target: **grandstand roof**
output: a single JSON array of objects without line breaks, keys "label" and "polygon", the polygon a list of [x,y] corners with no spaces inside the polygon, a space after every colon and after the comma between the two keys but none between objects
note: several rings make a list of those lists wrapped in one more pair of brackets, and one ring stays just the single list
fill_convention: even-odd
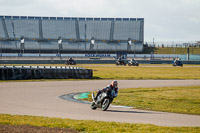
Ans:
[{"label": "grandstand roof", "polygon": [[31,16],[0,16],[1,20],[2,18],[7,19],[28,19],[39,20],[37,19],[46,20],[72,20],[87,21],[144,21],[144,18],[100,18],[84,17],[47,17]]}]

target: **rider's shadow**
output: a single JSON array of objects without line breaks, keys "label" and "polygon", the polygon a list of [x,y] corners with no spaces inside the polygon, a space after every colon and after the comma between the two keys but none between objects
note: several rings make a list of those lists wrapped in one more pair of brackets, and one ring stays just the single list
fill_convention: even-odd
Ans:
[{"label": "rider's shadow", "polygon": [[160,112],[151,112],[137,111],[129,111],[115,110],[106,110],[109,112],[114,112],[127,113],[140,113],[153,114],[160,114]]}]

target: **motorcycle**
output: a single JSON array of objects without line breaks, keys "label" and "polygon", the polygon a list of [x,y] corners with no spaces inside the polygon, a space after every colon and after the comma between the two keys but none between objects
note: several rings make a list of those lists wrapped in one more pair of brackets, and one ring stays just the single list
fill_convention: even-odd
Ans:
[{"label": "motorcycle", "polygon": [[177,62],[173,62],[172,64],[175,68],[175,66],[179,66],[183,67],[183,63],[180,61],[175,61]]},{"label": "motorcycle", "polygon": [[116,61],[116,65],[119,66],[117,65],[122,65],[126,66],[126,65],[125,61]]},{"label": "motorcycle", "polygon": [[65,64],[68,65],[76,65],[76,61],[73,60],[69,61],[71,60],[67,60]]},{"label": "motorcycle", "polygon": [[106,91],[101,93],[97,98],[96,102],[95,99],[95,95],[96,94],[92,93],[92,97],[93,101],[91,104],[91,109],[95,110],[97,108],[101,108],[102,111],[106,111],[107,110],[109,106],[112,102],[114,98],[115,93],[114,90],[109,89],[109,90]]},{"label": "motorcycle", "polygon": [[138,62],[134,60],[135,61],[130,60],[128,63],[128,66],[139,66],[139,63]]}]

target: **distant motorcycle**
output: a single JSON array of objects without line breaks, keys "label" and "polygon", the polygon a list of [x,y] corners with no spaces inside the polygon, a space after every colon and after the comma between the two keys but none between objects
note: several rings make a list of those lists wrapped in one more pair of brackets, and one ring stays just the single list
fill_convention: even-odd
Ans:
[{"label": "distant motorcycle", "polygon": [[91,109],[95,110],[97,108],[101,108],[102,111],[106,111],[107,110],[109,106],[112,102],[114,98],[114,94],[115,94],[114,90],[108,89],[107,91],[103,92],[98,96],[96,102],[94,98],[95,98],[95,94],[93,93],[92,92],[92,96],[93,102],[91,104]]},{"label": "distant motorcycle", "polygon": [[67,60],[65,64],[68,65],[76,65],[76,61],[72,60]]},{"label": "distant motorcycle", "polygon": [[126,65],[125,61],[116,61],[116,64],[117,66],[122,65],[126,66]]},{"label": "distant motorcycle", "polygon": [[183,63],[180,61],[176,61],[172,63],[173,66],[176,67],[174,66],[179,66],[183,67]]},{"label": "distant motorcycle", "polygon": [[138,62],[134,60],[130,60],[128,63],[128,66],[139,66],[139,63]]}]

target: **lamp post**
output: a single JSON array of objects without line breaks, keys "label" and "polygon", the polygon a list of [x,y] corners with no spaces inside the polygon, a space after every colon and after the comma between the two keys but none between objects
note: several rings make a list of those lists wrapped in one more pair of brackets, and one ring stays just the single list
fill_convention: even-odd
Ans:
[{"label": "lamp post", "polygon": [[1,57],[3,55],[2,44],[1,42]]},{"label": "lamp post", "polygon": [[39,58],[41,55],[41,43],[39,42],[38,41],[39,45]]},{"label": "lamp post", "polygon": [[95,40],[94,37],[92,37],[90,42],[93,46],[95,44]]},{"label": "lamp post", "polygon": [[58,37],[58,53],[59,57],[61,57],[60,52],[60,51],[62,48],[62,38],[60,37]]},{"label": "lamp post", "polygon": [[154,45],[155,37],[154,39],[153,37],[153,47]]},{"label": "lamp post", "polygon": [[131,38],[128,38],[127,45],[127,51],[131,51],[131,46],[132,42]]},{"label": "lamp post", "polygon": [[137,56],[135,55],[136,53],[136,44],[134,42],[134,58]]},{"label": "lamp post", "polygon": [[129,45],[133,44],[132,43],[131,39],[129,39],[128,42]]},{"label": "lamp post", "polygon": [[[21,54],[21,50],[22,50],[22,56],[24,54],[25,44],[25,40],[23,36],[21,36],[20,41],[20,54]],[[21,56],[21,55],[20,55],[20,56]]]},{"label": "lamp post", "polygon": [[90,50],[93,50],[95,42],[95,40],[93,36],[90,41]]},{"label": "lamp post", "polygon": [[84,35],[85,39],[85,53],[86,51],[86,47],[87,39],[86,41],[87,37],[86,32],[87,28],[87,24],[85,22],[85,31]]}]

